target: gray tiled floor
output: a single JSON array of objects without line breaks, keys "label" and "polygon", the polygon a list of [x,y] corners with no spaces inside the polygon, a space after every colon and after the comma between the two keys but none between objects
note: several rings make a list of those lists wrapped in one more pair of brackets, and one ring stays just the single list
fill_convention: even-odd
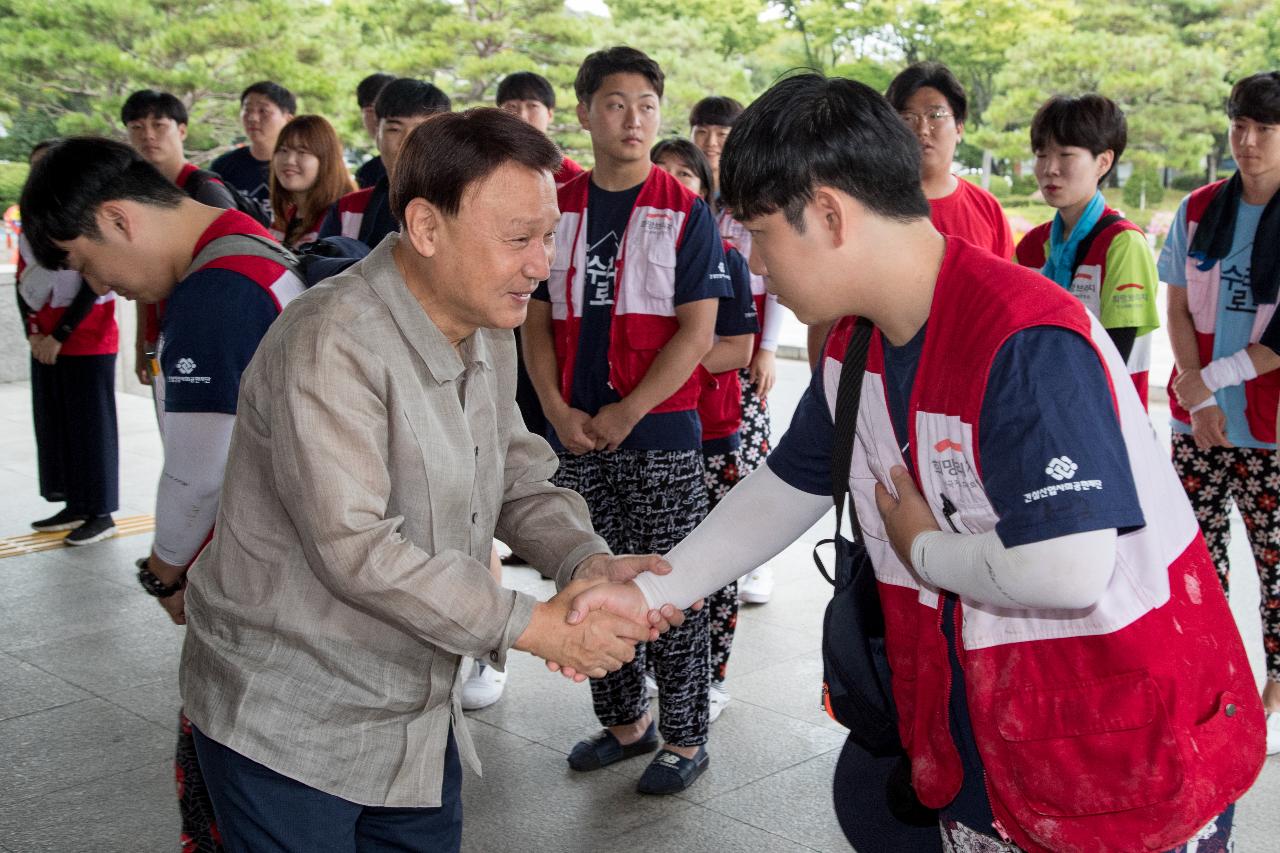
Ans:
[{"label": "gray tiled floor", "polygon": [[[829,807],[831,775],[844,737],[817,705],[819,628],[829,589],[813,570],[808,551],[830,526],[829,518],[777,559],[779,585],[771,604],[743,609],[729,683],[733,701],[712,731],[710,770],[686,795],[662,800],[633,793],[643,759],[588,775],[570,772],[564,756],[578,737],[596,728],[587,688],[551,676],[531,657],[514,654],[508,692],[499,704],[472,715],[472,730],[485,767],[484,778],[466,778],[464,849],[470,853],[509,851],[689,851],[827,851],[848,850]],[[182,634],[135,586],[130,561],[147,549],[148,537],[134,537],[79,549],[0,559],[0,849],[9,853],[76,850],[130,853],[177,850],[177,821],[170,762],[177,706],[176,665]],[[27,386],[0,384],[0,535],[17,535],[49,508],[36,496]],[[132,395],[120,395],[123,515],[151,512],[160,449],[148,400]],[[1238,851],[1276,850],[1280,831],[1280,761],[1272,760],[1238,809]],[[1236,581],[1233,602],[1256,667],[1261,667],[1256,589]],[[779,432],[806,381],[801,365],[782,362],[782,380],[773,400]],[[507,585],[547,596],[551,586],[529,569],[513,569],[506,576]],[[1247,566],[1241,530],[1232,554]]]}]

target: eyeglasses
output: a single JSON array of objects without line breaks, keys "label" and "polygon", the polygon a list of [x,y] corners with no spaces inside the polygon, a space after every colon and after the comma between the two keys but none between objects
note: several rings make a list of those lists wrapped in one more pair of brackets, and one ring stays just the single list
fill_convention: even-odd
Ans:
[{"label": "eyeglasses", "polygon": [[953,117],[953,113],[942,110],[934,110],[924,114],[907,111],[899,112],[899,116],[907,126],[914,130],[919,129],[923,123],[927,122],[931,129],[938,129],[942,127],[946,120]]}]

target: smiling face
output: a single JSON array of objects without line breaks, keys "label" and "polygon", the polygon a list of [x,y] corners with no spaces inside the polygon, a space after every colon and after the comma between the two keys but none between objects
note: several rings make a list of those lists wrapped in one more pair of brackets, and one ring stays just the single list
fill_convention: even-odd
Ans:
[{"label": "smiling face", "polygon": [[963,123],[955,120],[950,104],[943,93],[931,87],[922,86],[907,99],[899,113],[917,138],[921,147],[922,161],[922,175],[927,176],[949,173],[953,162],[956,148],[963,136]]},{"label": "smiling face", "polygon": [[320,164],[319,157],[292,141],[278,146],[273,155],[272,166],[281,186],[291,193],[304,193],[314,186],[318,177]]},{"label": "smiling face", "polygon": [[1095,195],[1100,180],[1111,168],[1113,157],[1111,150],[1104,151],[1096,157],[1086,148],[1061,144],[1051,140],[1035,152],[1035,176],[1046,203],[1055,208],[1067,212],[1084,208]]},{"label": "smiling face", "polygon": [[457,216],[437,216],[431,279],[432,301],[440,311],[430,310],[434,321],[444,332],[463,336],[478,328],[514,328],[524,322],[530,297],[540,281],[547,279],[554,250],[554,233],[560,217],[554,181],[550,172],[537,171],[509,161],[465,193]]},{"label": "smiling face", "polygon": [[702,152],[707,158],[711,166],[713,174],[718,175],[721,155],[731,128],[723,125],[694,125],[691,130],[691,140]]},{"label": "smiling face", "polygon": [[151,115],[130,121],[126,126],[129,141],[132,146],[144,159],[165,173],[167,166],[181,162],[185,159],[184,144],[187,133],[187,125],[179,124],[171,118]]},{"label": "smiling face", "polygon": [[1242,176],[1249,179],[1265,179],[1270,176],[1274,179],[1280,177],[1280,124],[1269,124],[1240,116],[1231,121],[1229,136],[1230,147]]},{"label": "smiling face", "polygon": [[660,98],[653,86],[644,75],[633,73],[617,73],[605,77],[597,91],[591,96],[590,104],[578,104],[578,115],[583,127],[590,132],[596,160],[608,158],[618,163],[632,163],[646,161],[661,122]]},{"label": "smiling face", "polygon": [[540,101],[536,99],[511,99],[499,104],[499,108],[520,118],[528,124],[545,133],[547,132],[554,115],[553,111]]},{"label": "smiling face", "polygon": [[251,144],[273,148],[279,133],[292,117],[280,109],[276,103],[264,95],[257,93],[249,93],[242,102],[240,116],[243,129]]}]

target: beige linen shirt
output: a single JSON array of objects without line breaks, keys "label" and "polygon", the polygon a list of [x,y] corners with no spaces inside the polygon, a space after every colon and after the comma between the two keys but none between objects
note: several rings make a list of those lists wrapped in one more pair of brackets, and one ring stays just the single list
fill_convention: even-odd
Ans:
[{"label": "beige linen shirt", "polygon": [[244,375],[215,534],[191,570],[185,599],[188,624],[180,677],[185,713],[205,735],[261,764],[322,791],[363,805],[421,807],[440,805],[445,748],[452,725],[462,759],[480,770],[459,706],[458,674],[463,656],[481,658],[502,669],[509,647],[526,628],[536,599],[497,586],[486,567],[494,532],[540,568],[564,578],[583,558],[609,549],[592,530],[583,498],[548,482],[558,463],[546,441],[527,432],[515,404],[515,345],[511,331],[480,329],[457,351],[410,294],[391,255],[399,235],[390,235],[361,263],[295,299],[270,329]]}]

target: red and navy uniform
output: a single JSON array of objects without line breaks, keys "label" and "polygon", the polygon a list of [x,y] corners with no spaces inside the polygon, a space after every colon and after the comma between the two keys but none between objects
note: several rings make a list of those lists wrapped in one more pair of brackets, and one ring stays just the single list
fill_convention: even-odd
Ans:
[{"label": "red and navy uniform", "polygon": [[110,514],[118,509],[118,437],[114,391],[114,371],[118,342],[115,294],[96,296],[79,274],[69,270],[47,271],[36,267],[29,243],[20,236],[17,269],[19,283],[28,272],[45,276],[48,289],[26,301],[21,283],[17,288],[26,334],[51,336],[62,344],[54,364],[48,366],[31,357],[31,385],[40,496],[51,502],[64,502],[74,515],[92,518]]},{"label": "red and navy uniform", "polygon": [[[216,259],[179,282],[165,304],[158,351],[163,412],[202,412],[235,414],[240,378],[267,329],[286,304],[305,288],[296,274],[275,260],[253,256],[230,256]],[[216,238],[239,233],[271,239],[266,229],[243,213],[227,210],[207,228],[194,247],[193,258]]]},{"label": "red and navy uniform", "polygon": [[[987,834],[1004,833],[1025,850],[1166,850],[1185,841],[1248,789],[1264,760],[1262,708],[1245,655],[1194,516],[1149,422],[1120,357],[1101,326],[1076,299],[1055,284],[959,241],[951,241],[938,278],[930,321],[914,341],[895,349],[875,332],[867,361],[850,484],[880,588],[900,734],[912,760],[913,784],[922,801]],[[995,530],[1006,547],[1113,527],[1120,532],[1116,571],[1098,604],[1082,611],[1015,610],[982,605],[921,584],[890,546],[872,491],[895,465],[907,465],[941,529],[976,534]],[[852,321],[845,320],[834,331],[793,425],[767,463],[785,480],[809,492],[828,494],[836,390]]]},{"label": "red and navy uniform", "polygon": [[[704,454],[725,454],[737,449],[740,443],[740,431],[742,416],[742,392],[738,369],[715,374],[704,371],[704,384],[698,410],[702,426],[702,445]],[[732,281],[733,295],[720,300],[717,311],[715,334],[719,338],[758,333],[759,328],[757,308],[752,298],[749,269],[743,256],[727,240],[723,243],[726,265]]]},{"label": "red and navy uniform", "polygon": [[[706,204],[663,170],[653,166],[644,184],[617,193],[594,186],[587,171],[560,189],[558,201],[563,215],[555,236],[556,250],[550,277],[533,296],[551,303],[553,332],[561,393],[570,406],[592,415],[630,393],[641,382],[660,350],[679,329],[676,306],[704,299],[720,299],[731,295],[731,284],[713,217]],[[701,448],[701,429],[696,412],[702,384],[696,369],[679,390],[644,417],[620,447],[629,450],[696,450]]]},{"label": "red and navy uniform", "polygon": [[329,210],[319,230],[317,239],[340,236],[358,240],[372,249],[388,234],[399,230],[399,224],[391,212],[389,194],[389,180],[385,177],[374,186],[349,193],[338,200]]}]

